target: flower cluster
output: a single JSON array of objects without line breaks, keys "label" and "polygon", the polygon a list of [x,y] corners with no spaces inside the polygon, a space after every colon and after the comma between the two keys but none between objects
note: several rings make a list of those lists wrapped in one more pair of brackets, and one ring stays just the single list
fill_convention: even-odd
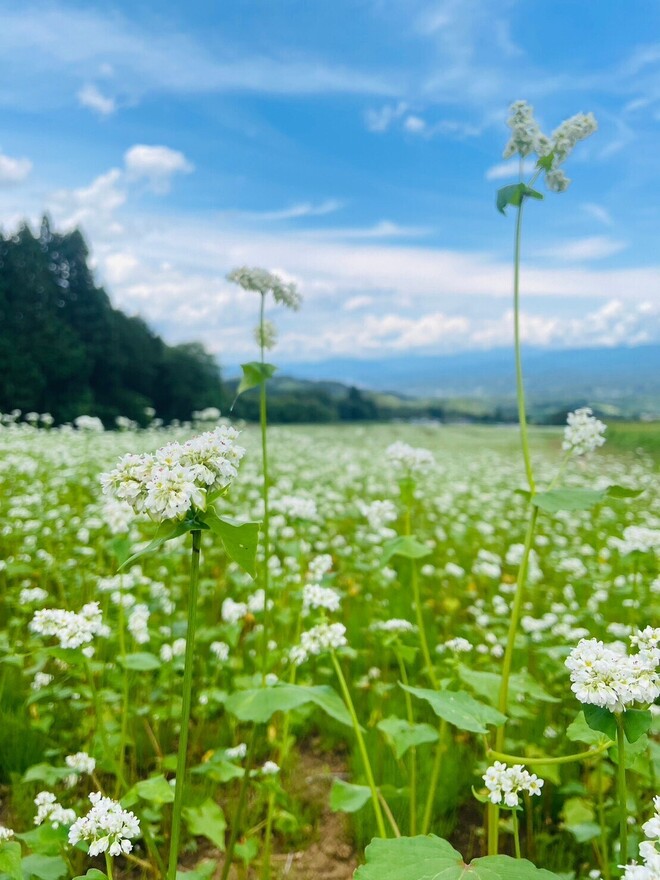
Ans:
[{"label": "flower cluster", "polygon": [[7,841],[11,840],[14,836],[15,832],[11,829],[3,825],[0,825],[0,844]]},{"label": "flower cluster", "polygon": [[341,602],[341,597],[334,589],[314,583],[310,583],[303,587],[303,615],[309,614],[310,610],[322,608],[334,612],[339,611]]},{"label": "flower cluster", "polygon": [[526,770],[523,765],[519,764],[508,767],[506,763],[496,761],[486,772],[482,777],[489,792],[489,800],[494,804],[503,804],[507,807],[513,808],[519,805],[519,792],[526,792],[531,795],[540,795],[544,780]]},{"label": "flower cluster", "polygon": [[108,637],[110,629],[104,624],[98,602],[92,602],[85,605],[79,613],[61,609],[41,609],[36,611],[32,620],[29,625],[32,632],[40,635],[57,637],[62,648],[73,649],[90,644],[96,636]]},{"label": "flower cluster", "polygon": [[424,472],[434,465],[434,458],[432,453],[426,449],[413,447],[404,442],[398,441],[389,446],[386,450],[386,457],[395,469],[410,472]]},{"label": "flower cluster", "polygon": [[47,821],[53,828],[57,828],[61,825],[70,825],[77,819],[74,810],[62,807],[57,801],[57,797],[53,792],[45,791],[40,791],[34,799],[34,803],[37,808],[37,813],[34,820],[34,824],[39,826]]},{"label": "flower cluster", "polygon": [[65,765],[78,775],[91,775],[94,771],[96,767],[96,760],[85,752],[79,752],[65,757]]},{"label": "flower cluster", "polygon": [[639,853],[644,863],[643,865],[632,864],[624,867],[623,880],[657,880],[660,876],[660,796],[655,796],[654,801],[655,815],[643,825],[642,829],[647,839],[639,844]]},{"label": "flower cluster", "polygon": [[68,840],[73,847],[81,840],[89,841],[88,855],[93,856],[106,852],[113,856],[129,853],[132,849],[131,840],[139,836],[140,832],[139,821],[133,813],[124,810],[118,802],[96,792],[89,795],[92,807],[88,813],[74,822],[69,831]]},{"label": "flower cluster", "polygon": [[614,646],[608,646],[596,639],[582,639],[569,655],[565,662],[571,674],[571,688],[580,702],[599,706],[614,712],[620,712],[635,703],[646,705],[654,702],[660,693],[660,678],[657,672],[657,666],[660,656],[658,645],[660,641],[660,629],[648,628],[631,636],[631,643],[639,649],[637,654],[628,654]]},{"label": "flower cluster", "polygon": [[570,181],[560,167],[569,156],[577,144],[595,132],[598,125],[593,114],[577,114],[562,123],[549,137],[542,132],[533,114],[533,108],[526,101],[517,101],[510,108],[511,114],[507,123],[512,132],[503,154],[504,158],[510,158],[517,154],[523,159],[534,152],[540,157],[551,157],[551,165],[546,170],[546,183],[549,189],[556,192],[562,192],[568,188]]},{"label": "flower cluster", "polygon": [[200,435],[182,444],[175,442],[166,445],[153,454],[128,454],[122,457],[114,470],[101,476],[104,494],[129,503],[136,513],[146,513],[157,522],[182,518],[193,508],[205,510],[207,494],[219,492],[226,488],[237,473],[237,466],[246,451],[235,443],[238,433],[233,427],[221,426],[214,430]]},{"label": "flower cluster", "polygon": [[292,648],[289,655],[292,662],[296,665],[300,665],[312,656],[317,656],[329,651],[333,651],[348,644],[345,636],[346,628],[342,623],[322,623],[301,634],[300,644]]},{"label": "flower cluster", "polygon": [[246,290],[253,291],[265,296],[271,292],[276,302],[294,310],[299,310],[302,298],[293,282],[284,282],[277,274],[270,272],[265,269],[256,267],[251,268],[243,266],[232,270],[227,277],[229,281],[237,284]]},{"label": "flower cluster", "polygon": [[605,443],[604,433],[607,425],[594,417],[590,407],[582,407],[570,413],[567,418],[567,425],[564,431],[564,436],[562,447],[566,451],[580,455],[588,453],[593,451]]}]

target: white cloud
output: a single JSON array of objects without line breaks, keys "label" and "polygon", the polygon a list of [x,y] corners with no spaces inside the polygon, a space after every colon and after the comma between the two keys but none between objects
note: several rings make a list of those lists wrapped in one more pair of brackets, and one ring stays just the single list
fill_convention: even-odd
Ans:
[{"label": "white cloud", "polygon": [[349,312],[365,309],[373,305],[375,301],[374,297],[370,296],[357,296],[349,299],[343,304],[343,310]]},{"label": "white cloud", "polygon": [[594,203],[586,203],[581,205],[581,209],[589,216],[606,226],[613,226],[613,220],[609,211],[601,205]]},{"label": "white cloud", "polygon": [[7,68],[13,70],[13,88],[0,91],[0,101],[22,107],[29,97],[31,105],[48,106],[62,102],[64,80],[76,86],[89,77],[89,70],[99,70],[99,59],[104,59],[103,66],[114,74],[117,87],[133,102],[146,94],[163,91],[176,94],[255,93],[288,95],[343,94],[397,95],[399,91],[396,77],[334,64],[309,54],[279,46],[277,51],[254,52],[248,43],[245,47],[224,44],[217,33],[209,43],[166,25],[156,31],[114,10],[104,10],[91,4],[67,7],[43,4],[35,8],[30,4],[16,4],[3,9],[0,33],[0,52]]},{"label": "white cloud", "polygon": [[378,109],[369,109],[365,116],[366,125],[368,130],[374,133],[383,133],[389,130],[394,123],[405,115],[408,109],[408,105],[404,102],[397,102],[399,103],[385,105]]},{"label": "white cloud", "polygon": [[317,204],[310,202],[297,203],[279,210],[254,212],[227,212],[231,216],[237,216],[248,220],[275,221],[327,215],[335,212],[344,207],[344,202],[337,199],[328,199]]},{"label": "white cloud", "polygon": [[409,133],[418,134],[425,132],[427,128],[427,125],[424,119],[415,115],[407,116],[403,124],[404,129]]},{"label": "white cloud", "polygon": [[370,240],[400,238],[413,238],[422,237],[429,234],[431,230],[426,227],[412,227],[400,225],[387,220],[383,220],[371,226],[347,228],[340,227],[328,228],[320,230],[312,230],[302,233],[305,237],[320,238],[327,240],[337,239],[350,240]]},{"label": "white cloud", "polygon": [[125,153],[124,159],[128,180],[146,179],[154,192],[161,194],[165,193],[169,190],[172,176],[177,173],[189,174],[193,171],[194,167],[186,158],[182,152],[163,146],[152,146],[139,144],[132,147]]},{"label": "white cloud", "polygon": [[628,246],[625,242],[606,236],[592,236],[579,239],[564,241],[548,247],[536,249],[535,254],[537,256],[565,262],[583,262],[603,259],[623,251]]},{"label": "white cloud", "polygon": [[[517,161],[506,161],[490,167],[485,174],[485,180],[492,181],[518,178],[520,175],[520,163]],[[535,168],[535,162],[530,160],[525,160],[522,164],[522,175],[525,176],[532,174]]]},{"label": "white cloud", "polygon": [[26,158],[14,158],[0,153],[0,186],[9,186],[18,184],[24,181],[28,176],[32,168],[32,162]]},{"label": "white cloud", "polygon": [[61,190],[54,193],[50,200],[49,208],[53,212],[56,222],[67,228],[82,226],[87,230],[104,238],[108,233],[113,237],[123,234],[124,229],[114,216],[116,211],[126,203],[127,194],[123,182],[123,174],[120,169],[114,168],[96,178],[89,186],[70,190]]},{"label": "white cloud", "polygon": [[112,115],[116,109],[116,103],[114,99],[109,97],[104,96],[94,84],[87,84],[81,88],[77,94],[77,97],[80,105],[94,111],[102,116]]}]

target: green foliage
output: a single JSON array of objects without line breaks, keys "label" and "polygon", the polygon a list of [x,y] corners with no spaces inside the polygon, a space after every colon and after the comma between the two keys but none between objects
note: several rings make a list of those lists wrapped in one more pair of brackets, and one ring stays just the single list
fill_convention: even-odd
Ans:
[{"label": "green foliage", "polygon": [[533,496],[533,504],[547,513],[553,513],[563,510],[570,511],[587,510],[602,502],[607,498],[624,499],[634,498],[640,495],[643,490],[636,490],[617,485],[612,485],[604,489],[598,490],[586,488],[559,488],[537,493]]},{"label": "green foliage", "polygon": [[233,693],[226,701],[226,708],[240,720],[258,723],[267,723],[277,711],[289,711],[312,702],[331,717],[343,724],[350,727],[352,723],[350,716],[340,697],[332,688],[326,685],[312,686],[305,686],[289,684],[280,684],[272,687],[250,689]]},{"label": "green foliage", "polygon": [[436,742],[438,738],[438,733],[431,725],[424,723],[417,724],[408,722],[407,720],[395,717],[390,717],[380,721],[377,726],[391,743],[397,759],[401,759],[410,748],[422,744]]},{"label": "green foliage", "polygon": [[13,880],[23,880],[21,864],[21,847],[19,843],[14,841],[0,843],[0,874],[5,874]]},{"label": "green foliage", "polygon": [[510,205],[518,208],[522,204],[524,197],[530,197],[539,200],[544,199],[542,194],[523,183],[518,183],[505,186],[499,189],[497,193],[496,204],[499,213],[506,214],[505,208]]},{"label": "green foliage", "polygon": [[209,797],[199,806],[184,807],[182,814],[189,831],[193,836],[202,836],[209,840],[223,852],[225,848],[225,838],[226,822],[224,814],[220,806]]},{"label": "green foliage", "polygon": [[368,786],[352,784],[339,779],[334,779],[330,794],[330,807],[334,812],[355,813],[367,804],[371,796],[371,792]]},{"label": "green foliage", "polygon": [[434,835],[413,837],[403,837],[392,840],[373,840],[366,850],[366,864],[359,867],[355,873],[355,880],[459,880],[467,876],[476,880],[558,880],[558,876],[549,871],[537,868],[529,861],[502,855],[479,858],[466,865],[461,855],[445,840]]},{"label": "green foliage", "polygon": [[25,225],[14,238],[0,238],[0,358],[3,368],[0,374],[0,411],[16,409],[50,412],[57,422],[69,421],[82,414],[98,416],[109,426],[119,414],[145,425],[145,407],[153,407],[163,420],[189,419],[192,411],[209,406],[221,406],[225,403],[216,360],[198,344],[167,346],[138,318],[130,317],[113,308],[105,291],[96,286],[88,262],[88,248],[79,230],[64,234],[53,233],[45,217],[38,237]]},{"label": "green foliage", "polygon": [[428,702],[435,714],[461,730],[484,734],[488,733],[487,725],[500,725],[506,721],[506,716],[495,709],[474,699],[470,694],[462,691],[438,691],[407,686],[400,684],[403,689],[415,696]]},{"label": "green foliage", "polygon": [[228,556],[252,577],[256,577],[256,556],[259,538],[259,522],[241,522],[224,515],[219,515],[214,509],[210,509],[203,518],[213,533],[219,536]]}]

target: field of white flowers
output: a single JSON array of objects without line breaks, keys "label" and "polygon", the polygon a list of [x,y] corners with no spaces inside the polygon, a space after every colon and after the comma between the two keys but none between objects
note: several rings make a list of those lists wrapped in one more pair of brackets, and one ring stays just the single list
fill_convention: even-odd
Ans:
[{"label": "field of white flowers", "polygon": [[[549,877],[548,872],[512,873],[512,859],[487,853],[487,800],[499,803],[499,851],[521,855],[564,877],[610,877],[619,862],[620,768],[624,769],[629,854],[633,858],[651,820],[660,753],[651,728],[659,631],[646,628],[658,619],[660,523],[660,493],[651,460],[577,448],[562,454],[560,431],[539,431],[531,437],[537,483],[548,486],[561,466],[561,485],[538,512],[513,650],[505,713],[500,702],[503,669],[527,525],[524,474],[513,429],[399,425],[270,429],[268,608],[263,607],[263,540],[258,545],[255,580],[229,557],[220,533],[203,528],[185,789],[181,784],[181,861],[202,879],[218,873],[229,844],[237,876],[268,876],[280,876],[303,877],[294,855],[328,833],[331,810],[351,813],[348,838],[358,854],[373,835],[380,839],[360,877],[435,877],[459,862],[448,836],[480,877]],[[41,428],[9,423],[1,430],[0,681],[1,875],[52,880],[102,869],[136,877],[164,875],[171,830],[179,739],[190,594],[190,536],[183,533],[118,571],[118,565],[155,536],[153,518],[102,492],[100,478],[121,456],[152,451],[196,436],[193,428],[114,432]],[[260,437],[250,428],[231,440],[247,450],[216,510],[240,520],[264,521]],[[615,725],[620,716],[628,720],[623,763]],[[323,877],[350,877],[351,860],[327,869]],[[240,548],[225,537],[227,550],[251,569]],[[610,488],[643,489],[638,497]],[[417,841],[431,849],[406,851]]]}]

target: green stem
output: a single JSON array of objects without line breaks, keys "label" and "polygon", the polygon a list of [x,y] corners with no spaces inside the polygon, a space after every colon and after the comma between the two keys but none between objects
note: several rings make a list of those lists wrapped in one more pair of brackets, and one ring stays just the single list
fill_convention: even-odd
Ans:
[{"label": "green stem", "polygon": [[[419,632],[420,644],[427,674],[434,690],[437,690],[437,682],[431,658],[430,652],[426,635],[417,567],[415,559],[411,559],[411,581],[417,626]],[[404,525],[404,532],[406,536],[410,536],[412,532],[411,525],[411,514],[410,507],[406,506]]]},{"label": "green stem", "polygon": [[[503,663],[498,703],[498,710],[506,715],[508,703],[509,680],[511,672],[515,642],[523,601],[524,590],[529,559],[532,547],[534,532],[538,514],[538,507],[531,505],[522,558],[519,566],[507,640]],[[497,729],[496,742],[496,749],[501,751],[504,741],[504,724]]]},{"label": "green stem", "polygon": [[625,771],[625,736],[622,717],[620,713],[615,713],[617,728],[618,766],[617,781],[619,808],[620,842],[620,848],[619,857],[621,864],[625,865],[628,860],[628,846],[627,842],[628,828],[626,772]]},{"label": "green stem", "polygon": [[190,575],[190,587],[187,599],[188,605],[188,618],[182,698],[182,704],[176,772],[175,797],[173,807],[167,880],[176,880],[181,828],[181,818],[184,796],[188,738],[191,709],[195,638],[197,614],[198,590],[201,538],[201,530],[192,530],[192,549]]},{"label": "green stem", "polygon": [[[129,702],[129,672],[124,662],[122,662],[122,710],[119,755],[119,771],[115,788],[115,799],[117,799],[121,788],[121,780],[124,776],[125,759],[127,744],[128,724]],[[120,655],[123,661],[125,661],[126,653],[125,630],[125,613],[123,603],[123,592],[120,592],[119,615],[119,639]]]},{"label": "green stem", "polygon": [[514,809],[512,812],[512,817],[513,831],[514,841],[515,855],[516,859],[521,859],[521,853],[520,844],[519,825],[517,813]]},{"label": "green stem", "polygon": [[107,874],[108,880],[113,880],[112,863],[112,858],[106,850],[105,855],[106,872]]},{"label": "green stem", "polygon": [[[263,534],[264,560],[262,577],[264,594],[264,612],[262,652],[262,675],[265,681],[268,659],[268,640],[269,618],[268,606],[270,594],[270,572],[269,567],[270,545],[269,477],[267,439],[267,404],[266,381],[263,377],[260,383],[260,406],[259,404],[263,479],[262,486],[263,516]],[[265,364],[264,329],[265,295],[262,293],[260,309],[260,356],[261,364]]]},{"label": "green stem", "polygon": [[605,880],[610,880],[609,850],[608,839],[608,831],[605,818],[605,810],[603,784],[603,762],[599,761],[597,767],[597,780],[598,790],[597,805],[600,830],[600,838],[603,864],[601,869]]},{"label": "green stem", "polygon": [[345,702],[352,720],[354,730],[371,794],[372,800],[380,837],[386,838],[387,834],[378,793],[362,732],[351,696],[343,673],[334,651],[330,651],[330,654]]},{"label": "green stem", "polygon": [[446,720],[442,719],[439,726],[438,735],[438,740],[425,807],[421,833],[428,834],[431,822],[436,791],[440,776],[447,726]]},{"label": "green stem", "polygon": [[241,823],[247,797],[247,793],[250,777],[251,770],[253,765],[257,739],[257,727],[253,726],[252,732],[244,770],[244,774],[241,780],[238,802],[229,841],[226,852],[221,876],[221,880],[227,880],[231,867],[233,859],[233,855],[240,831]]},{"label": "green stem", "polygon": [[569,755],[556,757],[540,756],[525,756],[513,755],[498,751],[489,749],[487,751],[487,758],[490,759],[504,761],[508,763],[519,763],[527,765],[559,765],[582,761],[600,755],[614,745],[614,741],[609,741],[593,749],[586,750],[582,752]]},{"label": "green stem", "polygon": [[534,495],[535,487],[527,429],[527,425],[520,338],[520,310],[519,305],[520,283],[520,257],[522,224],[524,197],[517,209],[515,232],[514,255],[514,338],[517,398],[519,423],[521,442],[526,474],[530,492]]},{"label": "green stem", "polygon": [[[409,810],[409,832],[410,836],[415,836],[417,832],[417,793],[416,750],[414,746],[409,749],[409,773],[410,787]],[[395,652],[398,663],[402,681],[404,685],[408,686],[408,678],[405,664],[399,650],[395,646]],[[410,725],[414,725],[414,717],[411,697],[408,691],[404,691],[404,696],[406,707],[407,720]]]},{"label": "green stem", "polygon": [[262,859],[262,870],[261,875],[263,880],[267,880],[270,876],[271,846],[272,836],[272,828],[276,795],[275,791],[271,791],[269,795],[263,854]]}]

